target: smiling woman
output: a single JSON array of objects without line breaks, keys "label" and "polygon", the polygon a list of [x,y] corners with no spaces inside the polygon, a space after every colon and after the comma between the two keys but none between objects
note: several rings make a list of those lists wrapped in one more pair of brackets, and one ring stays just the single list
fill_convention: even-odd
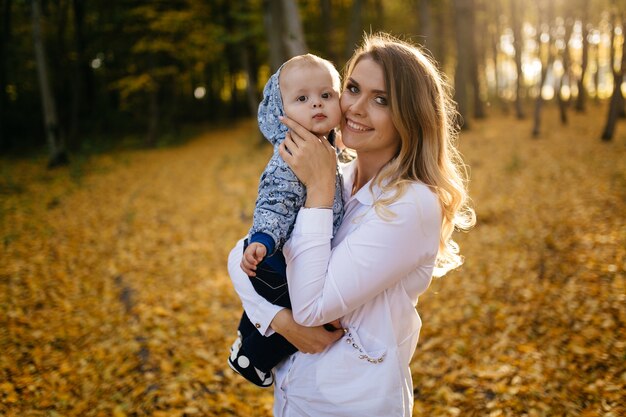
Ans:
[{"label": "smiling woman", "polygon": [[[332,205],[337,165],[336,155],[329,143],[311,132],[301,123],[286,117],[282,121],[289,129],[278,153],[306,187],[306,202],[298,211],[291,235],[283,247],[291,309],[276,307],[250,289],[249,279],[240,270],[242,242],[238,244],[229,257],[229,272],[246,311],[254,313],[261,333],[277,332],[299,349],[275,367],[275,416],[411,416],[413,405],[413,390],[409,363],[416,348],[422,321],[414,308],[418,298],[428,287],[433,273],[441,274],[461,263],[458,248],[450,238],[454,227],[467,228],[474,223],[473,211],[466,206],[466,193],[461,163],[454,145],[455,132],[450,122],[454,114],[448,92],[435,66],[414,46],[383,35],[367,36],[348,64],[341,101],[343,143],[356,151],[356,159],[343,166],[342,197],[344,216],[338,228],[334,228]],[[343,330],[335,344],[336,332],[319,332],[320,326],[338,321]]]}]

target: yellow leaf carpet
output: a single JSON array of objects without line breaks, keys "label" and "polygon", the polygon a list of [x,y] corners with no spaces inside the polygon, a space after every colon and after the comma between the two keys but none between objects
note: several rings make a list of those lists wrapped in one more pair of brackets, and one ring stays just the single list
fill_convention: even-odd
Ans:
[{"label": "yellow leaf carpet", "polygon": [[[272,394],[246,382],[227,367],[225,360],[242,309],[224,268],[230,247],[249,229],[259,175],[271,154],[270,147],[261,143],[253,120],[214,130],[180,146],[153,150],[119,151],[73,159],[72,166],[47,172],[44,159],[0,159],[0,416],[271,416]],[[556,109],[546,108],[543,138],[530,139],[531,122],[495,115],[461,134],[460,144],[471,172],[470,189],[479,222],[469,234],[456,235],[467,261],[462,268],[434,282],[417,307],[425,323],[412,367],[415,385],[415,416],[625,416],[624,394],[626,387],[626,248],[626,134],[621,121],[614,142],[604,144],[598,139],[605,108],[591,108],[588,115],[572,115],[569,127],[557,125]]]}]

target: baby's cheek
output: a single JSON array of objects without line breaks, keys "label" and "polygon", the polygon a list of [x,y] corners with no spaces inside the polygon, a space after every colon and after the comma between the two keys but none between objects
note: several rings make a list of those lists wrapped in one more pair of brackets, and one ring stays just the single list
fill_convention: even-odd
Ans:
[{"label": "baby's cheek", "polygon": [[333,107],[332,113],[329,118],[332,120],[333,126],[335,126],[339,124],[341,120],[342,115],[342,111],[338,101],[337,100],[336,106]]}]

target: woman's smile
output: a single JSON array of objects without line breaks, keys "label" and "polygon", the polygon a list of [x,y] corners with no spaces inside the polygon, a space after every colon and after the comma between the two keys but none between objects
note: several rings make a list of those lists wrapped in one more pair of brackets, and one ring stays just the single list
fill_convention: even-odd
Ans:
[{"label": "woman's smile", "polygon": [[359,132],[363,132],[370,131],[373,129],[346,118],[346,126],[350,129]]}]

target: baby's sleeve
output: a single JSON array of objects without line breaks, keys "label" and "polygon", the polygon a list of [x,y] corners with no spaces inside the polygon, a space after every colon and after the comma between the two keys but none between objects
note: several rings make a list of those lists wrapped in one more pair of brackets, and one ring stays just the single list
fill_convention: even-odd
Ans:
[{"label": "baby's sleeve", "polygon": [[274,241],[274,249],[269,247],[267,256],[271,256],[275,251],[281,249],[292,230],[299,210],[304,204],[306,196],[306,190],[304,186],[280,156],[277,147],[261,177],[258,190],[258,195],[253,216],[253,224],[249,233],[250,241],[255,241],[257,236],[269,235]]}]

